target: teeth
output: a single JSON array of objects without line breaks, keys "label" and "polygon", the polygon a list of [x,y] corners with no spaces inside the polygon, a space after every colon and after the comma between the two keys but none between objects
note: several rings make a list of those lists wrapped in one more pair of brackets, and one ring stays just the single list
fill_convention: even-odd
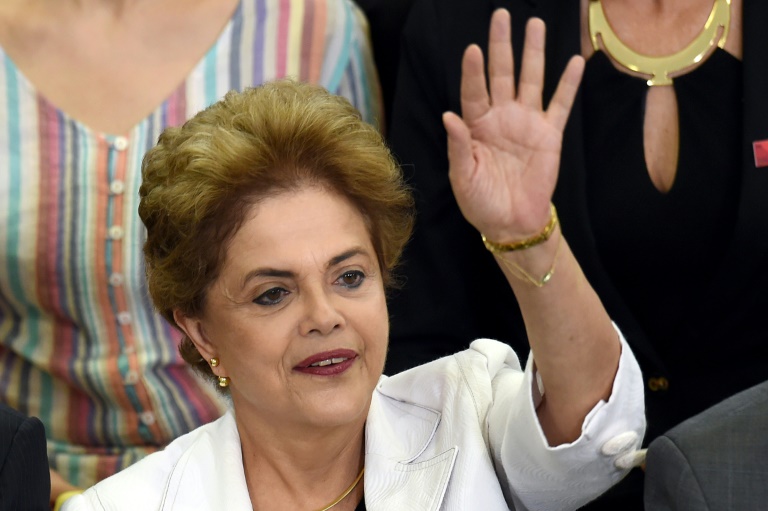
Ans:
[{"label": "teeth", "polygon": [[338,364],[348,359],[346,358],[330,358],[332,359],[327,359],[311,364],[310,367],[322,367],[327,366],[333,364]]}]

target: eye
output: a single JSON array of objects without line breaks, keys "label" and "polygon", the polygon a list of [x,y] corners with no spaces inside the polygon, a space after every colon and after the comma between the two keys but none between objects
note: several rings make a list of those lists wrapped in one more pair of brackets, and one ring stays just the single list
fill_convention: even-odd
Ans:
[{"label": "eye", "polygon": [[269,306],[271,305],[275,305],[281,302],[285,296],[290,292],[280,287],[276,287],[270,289],[263,293],[253,300],[256,304]]},{"label": "eye", "polygon": [[363,272],[355,270],[356,271],[348,271],[342,274],[337,281],[337,283],[344,287],[352,289],[359,287],[365,279],[365,276]]}]

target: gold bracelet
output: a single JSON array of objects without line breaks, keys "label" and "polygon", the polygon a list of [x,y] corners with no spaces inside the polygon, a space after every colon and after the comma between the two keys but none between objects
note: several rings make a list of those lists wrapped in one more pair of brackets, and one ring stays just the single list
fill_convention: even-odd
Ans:
[{"label": "gold bracelet", "polygon": [[495,254],[503,253],[512,251],[523,250],[540,244],[548,240],[558,223],[558,218],[556,209],[554,204],[550,204],[550,218],[548,223],[540,233],[533,237],[523,240],[507,244],[498,243],[487,239],[485,235],[481,234],[483,242],[487,250]]},{"label": "gold bracelet", "polygon": [[550,281],[554,274],[557,260],[562,242],[562,234],[558,240],[558,242],[552,264],[549,270],[546,272],[542,278],[537,279],[531,275],[520,266],[519,265],[500,256],[497,257],[513,276],[520,280],[525,281],[539,288],[542,287]]},{"label": "gold bracelet", "polygon": [[76,495],[83,493],[83,490],[71,490],[60,493],[57,497],[54,504],[53,511],[60,511],[60,510],[64,503],[66,501],[70,498]]}]

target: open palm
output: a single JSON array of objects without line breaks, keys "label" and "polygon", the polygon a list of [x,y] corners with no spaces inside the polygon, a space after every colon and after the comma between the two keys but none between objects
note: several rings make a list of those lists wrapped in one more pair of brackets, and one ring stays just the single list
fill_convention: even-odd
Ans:
[{"label": "open palm", "polygon": [[549,205],[557,178],[561,149],[562,134],[583,72],[583,58],[574,56],[564,71],[549,107],[544,111],[542,104],[545,26],[540,19],[532,19],[527,26],[519,84],[516,91],[511,41],[509,12],[499,9],[492,17],[489,41],[487,88],[482,51],[474,44],[465,51],[462,67],[461,100],[463,118],[451,113],[445,113],[444,122],[448,135],[450,168],[449,177],[458,203],[466,219],[493,241],[504,242],[518,240],[539,232],[549,219]]}]

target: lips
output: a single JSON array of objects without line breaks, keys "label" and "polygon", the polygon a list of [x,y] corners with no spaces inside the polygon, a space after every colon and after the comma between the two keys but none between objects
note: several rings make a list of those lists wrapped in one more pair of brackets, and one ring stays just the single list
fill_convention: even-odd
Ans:
[{"label": "lips", "polygon": [[354,350],[341,349],[329,351],[315,354],[302,361],[295,366],[294,370],[302,373],[323,376],[331,376],[340,374],[346,371],[354,363],[358,356]]}]

